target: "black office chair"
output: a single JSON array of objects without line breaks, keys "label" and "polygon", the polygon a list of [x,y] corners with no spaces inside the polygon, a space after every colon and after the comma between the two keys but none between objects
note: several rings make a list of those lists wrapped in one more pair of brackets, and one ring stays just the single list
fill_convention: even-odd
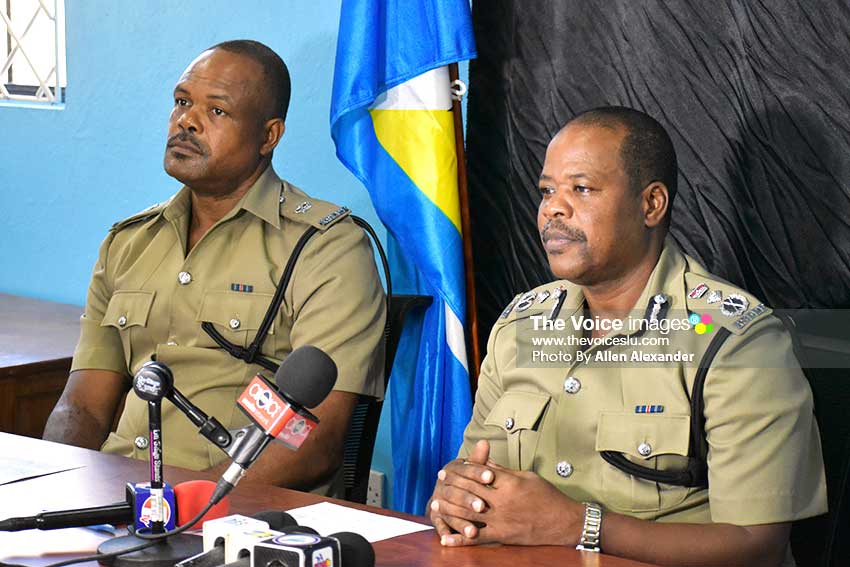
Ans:
[{"label": "black office chair", "polygon": [[827,514],[795,522],[792,528],[791,541],[793,553],[798,567],[846,567],[850,562],[850,421],[847,417],[850,405],[850,344],[845,321],[835,321],[833,325],[823,319],[829,316],[823,310],[788,317],[784,320],[794,340],[795,350],[812,388],[815,408],[822,444],[827,487],[829,510]]},{"label": "black office chair", "polygon": [[[343,475],[344,479],[345,499],[352,502],[365,503],[367,493],[372,457],[383,402],[371,396],[360,396],[352,417],[344,447]],[[427,308],[432,302],[432,297],[419,295],[391,295],[387,331],[385,339],[385,356],[384,391],[386,392],[395,355],[407,315],[414,309]]]}]

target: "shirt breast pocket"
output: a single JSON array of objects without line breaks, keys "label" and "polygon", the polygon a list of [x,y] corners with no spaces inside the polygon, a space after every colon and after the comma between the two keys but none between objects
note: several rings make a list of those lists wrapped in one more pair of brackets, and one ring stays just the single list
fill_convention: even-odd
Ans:
[{"label": "shirt breast pocket", "polygon": [[[626,459],[643,467],[658,470],[681,470],[686,468],[690,433],[690,415],[669,415],[602,412],[597,427],[596,450],[621,453]],[[631,475],[604,461],[601,479],[605,504],[620,511],[629,512],[647,512],[669,509],[683,502],[691,490],[687,487],[658,483]]]},{"label": "shirt breast pocket", "polygon": [[505,435],[508,461],[508,467],[517,470],[532,470],[538,442],[539,426],[550,400],[550,396],[537,393],[513,391],[504,393],[494,405],[485,421],[485,425],[501,428]]},{"label": "shirt breast pocket", "polygon": [[141,352],[151,346],[142,344],[146,340],[150,340],[144,332],[146,330],[155,295],[155,291],[133,290],[119,290],[114,293],[109,302],[101,324],[102,327],[111,326],[117,330],[121,339],[126,364],[129,372],[133,362],[133,351],[134,347]]},{"label": "shirt breast pocket", "polygon": [[[205,322],[211,323],[218,334],[230,343],[242,347],[247,347],[255,338],[272,298],[272,294],[248,293],[224,291],[206,291],[203,296],[197,316],[198,328],[198,347],[214,348],[220,346],[199,326]],[[264,355],[273,356],[275,351],[274,322],[272,322],[261,351]]]}]

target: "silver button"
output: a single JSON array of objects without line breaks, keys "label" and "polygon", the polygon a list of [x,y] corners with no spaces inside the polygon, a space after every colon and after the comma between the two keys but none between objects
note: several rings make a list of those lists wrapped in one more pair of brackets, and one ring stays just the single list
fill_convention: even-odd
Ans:
[{"label": "silver button", "polygon": [[241,324],[240,320],[236,318],[234,318],[229,321],[229,325],[231,329],[235,330],[239,328]]},{"label": "silver button", "polygon": [[285,201],[285,195],[283,194],[281,194],[279,198],[279,202],[282,203]]},{"label": "silver button", "polygon": [[190,273],[185,271],[181,271],[178,275],[178,280],[181,285],[185,285],[189,284],[192,280],[192,277]]},{"label": "silver button", "polygon": [[651,453],[652,452],[652,448],[650,444],[644,442],[639,445],[637,449],[639,454],[644,457],[648,457]]},{"label": "silver button", "polygon": [[127,320],[126,316],[123,315],[118,318],[117,322],[120,327],[123,327],[127,324]]},{"label": "silver button", "polygon": [[139,449],[147,449],[149,445],[149,441],[147,437],[141,436],[139,436],[135,438],[134,442],[135,446]]},{"label": "silver button", "polygon": [[565,392],[570,394],[574,394],[578,393],[581,389],[581,382],[577,378],[573,377],[568,377],[564,383],[564,388]]},{"label": "silver button", "polygon": [[573,472],[573,466],[569,462],[565,461],[560,461],[556,466],[556,471],[559,476],[566,478],[570,476]]},{"label": "silver button", "polygon": [[512,418],[508,417],[505,421],[505,427],[507,430],[511,430],[514,426],[514,421]]},{"label": "silver button", "polygon": [[173,340],[168,340],[166,344],[168,345],[166,346],[177,346],[177,342]]},{"label": "silver button", "polygon": [[659,293],[654,296],[654,302],[658,304],[662,304],[667,302],[667,297],[664,293]]}]

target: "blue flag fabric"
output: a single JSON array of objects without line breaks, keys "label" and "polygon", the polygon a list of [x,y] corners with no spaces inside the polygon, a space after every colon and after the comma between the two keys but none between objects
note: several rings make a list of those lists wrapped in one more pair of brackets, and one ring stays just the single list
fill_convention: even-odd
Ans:
[{"label": "blue flag fabric", "polygon": [[464,268],[457,181],[456,157],[447,64],[476,56],[468,0],[342,0],[330,120],[338,157],[368,189],[377,213],[391,235],[390,252],[397,291],[430,295],[435,299],[421,322],[420,336],[408,330],[403,333],[391,379],[392,430],[394,471],[394,508],[411,513],[422,514],[441,466],[455,457],[470,416],[471,404],[463,328],[465,316]]}]

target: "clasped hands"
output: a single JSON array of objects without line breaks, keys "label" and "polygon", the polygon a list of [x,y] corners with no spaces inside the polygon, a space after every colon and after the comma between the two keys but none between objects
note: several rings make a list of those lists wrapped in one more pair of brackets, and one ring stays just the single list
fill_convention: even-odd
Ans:
[{"label": "clasped hands", "polygon": [[438,474],[438,478],[427,512],[444,546],[460,546],[496,543],[519,545],[576,545],[580,536],[584,513],[584,506],[566,496],[551,484],[533,472],[510,470],[489,460],[489,442],[482,440],[477,443],[467,459],[457,459],[447,464]]}]

